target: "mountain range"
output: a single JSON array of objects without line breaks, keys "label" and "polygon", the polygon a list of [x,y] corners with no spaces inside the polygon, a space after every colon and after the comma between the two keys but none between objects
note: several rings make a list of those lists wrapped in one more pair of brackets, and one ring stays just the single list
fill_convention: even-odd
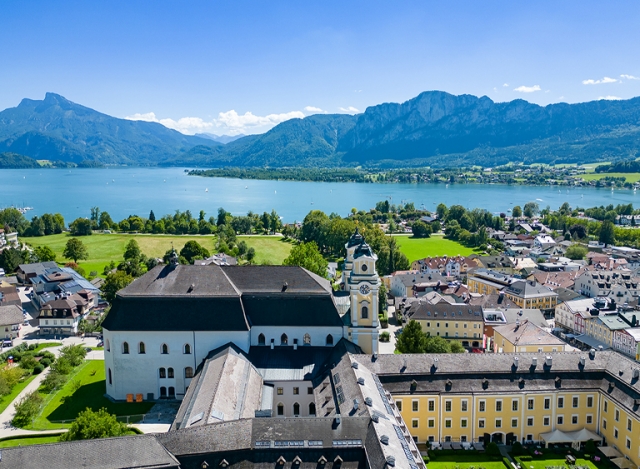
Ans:
[{"label": "mountain range", "polygon": [[640,98],[613,101],[603,100],[573,104],[561,103],[541,106],[522,100],[497,103],[488,98],[429,91],[403,103],[386,103],[370,107],[359,115],[323,114],[285,121],[264,134],[245,136],[236,139],[205,134],[189,136],[155,123],[115,118],[72,102],[57,94],[47,93],[43,101],[25,99],[16,107],[0,111],[0,151],[42,159],[79,163],[99,163],[103,164],[268,167],[324,167],[360,165],[386,167],[427,165],[435,167],[453,167],[467,165],[493,166],[511,161],[557,163],[628,159],[640,156]]}]

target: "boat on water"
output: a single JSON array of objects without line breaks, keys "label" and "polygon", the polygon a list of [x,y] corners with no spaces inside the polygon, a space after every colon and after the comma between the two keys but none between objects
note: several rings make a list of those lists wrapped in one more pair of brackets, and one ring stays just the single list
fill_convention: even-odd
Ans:
[{"label": "boat on water", "polygon": [[207,187],[205,190],[205,192],[209,192]]}]

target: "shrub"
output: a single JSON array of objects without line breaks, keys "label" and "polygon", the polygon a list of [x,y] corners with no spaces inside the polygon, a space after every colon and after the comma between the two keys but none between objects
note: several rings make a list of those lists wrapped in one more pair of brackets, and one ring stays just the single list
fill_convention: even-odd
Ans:
[{"label": "shrub", "polygon": [[486,445],[485,450],[486,454],[489,456],[498,456],[500,455],[500,451],[498,446],[495,442],[491,442]]},{"label": "shrub", "polygon": [[[504,457],[503,460],[504,463],[507,468],[512,469],[513,466],[512,465],[510,461],[507,457]],[[491,442],[494,444],[496,443]]]},{"label": "shrub", "polygon": [[79,344],[76,345],[61,347],[60,354],[61,357],[68,360],[72,367],[79,366],[83,361],[86,355],[85,347]]},{"label": "shrub", "polygon": [[66,381],[66,376],[52,369],[52,371],[47,375],[43,381],[41,387],[44,393],[50,393],[62,387]]},{"label": "shrub", "polygon": [[39,374],[43,371],[45,367],[40,363],[39,363],[35,365],[33,369],[33,374]]},{"label": "shrub", "polygon": [[524,451],[522,445],[519,441],[515,441],[512,445],[512,454],[516,456],[518,456],[522,455]]},{"label": "shrub", "polygon": [[388,319],[386,318],[384,318],[380,320],[380,324],[381,328],[385,329],[388,328]]},{"label": "shrub", "polygon": [[46,358],[42,358],[39,363],[40,364],[44,367],[47,367],[51,365],[52,361],[51,359],[44,357]]},{"label": "shrub", "polygon": [[61,356],[53,362],[51,366],[51,370],[59,374],[66,375],[72,372],[73,367],[68,359],[63,356]]},{"label": "shrub", "polygon": [[389,342],[390,340],[390,333],[387,331],[385,331],[380,334],[380,341],[383,342]]},{"label": "shrub", "polygon": [[31,344],[28,346],[28,350],[31,351],[36,349],[37,347],[37,345],[35,344]]},{"label": "shrub", "polygon": [[16,413],[12,420],[12,424],[17,427],[23,427],[29,425],[38,414],[43,401],[42,397],[38,393],[36,390],[21,399],[15,406]]},{"label": "shrub", "polygon": [[35,367],[38,363],[38,362],[33,355],[24,355],[21,360],[20,363],[20,367],[26,370],[29,370],[35,368]]}]

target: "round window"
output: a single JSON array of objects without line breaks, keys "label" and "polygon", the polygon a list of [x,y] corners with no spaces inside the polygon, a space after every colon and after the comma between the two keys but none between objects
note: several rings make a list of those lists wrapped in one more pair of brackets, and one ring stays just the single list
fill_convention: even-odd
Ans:
[{"label": "round window", "polygon": [[367,271],[368,269],[367,265],[366,264],[362,266],[362,271]]}]

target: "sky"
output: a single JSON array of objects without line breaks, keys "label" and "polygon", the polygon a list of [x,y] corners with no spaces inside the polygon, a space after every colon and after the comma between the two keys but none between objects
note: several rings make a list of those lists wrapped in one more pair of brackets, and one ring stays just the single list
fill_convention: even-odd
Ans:
[{"label": "sky", "polygon": [[485,95],[496,101],[525,100],[542,105],[559,102],[575,103],[600,99],[628,99],[640,95],[640,9],[635,1],[562,0],[527,2],[499,1],[408,1],[346,0],[300,1],[190,0],[181,1],[59,0],[55,2],[22,0],[0,2],[0,109],[17,106],[22,98],[43,99],[45,92],[56,92],[75,102],[116,117],[157,121],[187,134],[204,133],[227,135],[262,133],[284,120],[319,113],[357,113],[382,102],[404,102],[424,91],[439,90],[455,94]]}]

